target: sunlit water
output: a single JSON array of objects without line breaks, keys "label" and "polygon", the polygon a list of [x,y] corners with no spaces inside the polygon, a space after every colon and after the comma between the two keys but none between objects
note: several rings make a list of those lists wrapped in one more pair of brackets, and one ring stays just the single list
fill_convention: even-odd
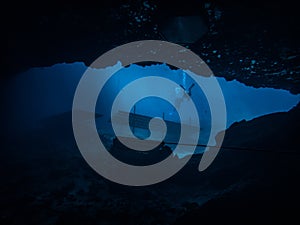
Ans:
[{"label": "sunlit water", "polygon": [[[10,130],[25,130],[30,128],[39,126],[40,122],[50,117],[71,111],[73,98],[78,82],[87,68],[84,64],[79,62],[70,64],[57,64],[51,67],[37,68],[33,68],[15,77],[6,88],[5,92],[9,103],[5,105],[7,114],[4,121],[9,122]],[[256,88],[247,86],[237,81],[227,81],[223,78],[219,77],[217,79],[223,92],[227,111],[227,129],[235,122],[243,120],[250,120],[260,116],[277,112],[286,112],[295,106],[300,100],[300,95],[294,95],[285,90],[269,88]],[[181,70],[172,70],[167,65],[162,64],[143,67],[134,65],[124,68],[114,75],[103,89],[99,96],[96,109],[96,113],[104,115],[97,120],[97,128],[104,133],[112,133],[109,121],[111,105],[115,97],[124,86],[132,81],[142,77],[151,76],[161,76],[172,80],[182,86],[187,90],[194,83],[192,79]],[[166,120],[178,123],[181,123],[176,110],[168,103],[160,99],[151,97],[153,98],[147,98],[137,103],[130,112],[151,117],[162,117]],[[203,93],[196,84],[191,90],[191,97],[197,108],[200,119],[201,129],[208,132],[203,132],[199,142],[205,142],[210,129],[210,113],[207,101]],[[182,90],[177,89],[172,93],[168,93],[178,100],[180,107],[184,107],[187,100],[182,97]],[[193,123],[192,119],[185,123]],[[148,88],[141,86],[139,89]],[[124,104],[126,104],[126,98],[124,98]],[[136,92],[138,95],[139,91],[137,88]],[[203,78],[203,80],[213,78]]]}]

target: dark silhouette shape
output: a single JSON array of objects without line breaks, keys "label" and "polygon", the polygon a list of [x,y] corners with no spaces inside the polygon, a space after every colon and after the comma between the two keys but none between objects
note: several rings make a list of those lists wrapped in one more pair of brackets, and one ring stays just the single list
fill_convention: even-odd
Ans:
[{"label": "dark silhouette shape", "polygon": [[186,90],[187,89],[182,86],[184,85],[180,85],[191,98],[191,92],[192,88],[196,85],[193,83],[188,89],[188,91]]},{"label": "dark silhouette shape", "polygon": [[194,83],[189,87],[188,91],[188,95],[191,96],[191,92],[192,88],[196,85]]}]

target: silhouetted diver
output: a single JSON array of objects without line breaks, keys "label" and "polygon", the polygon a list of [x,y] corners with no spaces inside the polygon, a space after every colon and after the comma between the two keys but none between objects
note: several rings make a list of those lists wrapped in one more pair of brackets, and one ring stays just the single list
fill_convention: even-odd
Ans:
[{"label": "silhouetted diver", "polygon": [[182,86],[184,85],[180,85],[191,98],[191,92],[192,88],[196,85],[193,83],[188,89],[188,91],[186,91],[186,89]]}]

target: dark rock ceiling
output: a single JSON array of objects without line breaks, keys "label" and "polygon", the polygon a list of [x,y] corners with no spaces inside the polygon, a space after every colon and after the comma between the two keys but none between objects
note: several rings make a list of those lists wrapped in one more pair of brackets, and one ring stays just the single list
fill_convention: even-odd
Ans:
[{"label": "dark rock ceiling", "polygon": [[[13,2],[6,4],[3,8],[4,12],[1,19],[3,32],[2,37],[4,67],[1,75],[6,79],[31,67],[49,66],[57,63],[81,61],[88,65],[103,53],[112,48],[131,41],[147,39],[164,39],[161,30],[161,24],[168,18],[175,16],[201,15],[210,30],[194,44],[187,44],[189,48],[205,60],[217,76],[224,76],[227,80],[236,79],[249,85],[260,87],[264,86],[287,89],[295,93],[300,93],[300,73],[299,60],[300,49],[298,41],[300,36],[299,27],[299,16],[296,5],[293,1],[248,1],[203,1],[199,0],[177,1],[170,2],[154,0],[114,1],[87,1],[79,3],[69,1],[59,2],[50,1],[28,2]],[[140,20],[142,15],[144,19]]]}]

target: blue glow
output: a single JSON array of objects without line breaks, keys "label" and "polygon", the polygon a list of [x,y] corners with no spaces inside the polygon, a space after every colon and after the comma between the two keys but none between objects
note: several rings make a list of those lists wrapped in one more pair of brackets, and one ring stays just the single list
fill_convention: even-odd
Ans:
[{"label": "blue glow", "polygon": [[[7,117],[10,122],[10,129],[24,129],[38,126],[40,121],[55,115],[71,111],[73,96],[77,85],[82,75],[87,68],[83,63],[74,63],[70,64],[58,64],[50,67],[40,68],[34,68],[18,75],[9,85],[6,92],[10,97],[11,104],[7,105]],[[223,78],[217,78],[223,91],[227,108],[228,122],[227,127],[238,121],[244,120],[250,120],[260,116],[277,112],[284,112],[289,110],[297,104],[300,100],[300,95],[294,95],[285,90],[269,88],[255,88],[247,86],[237,81],[227,81]],[[95,112],[106,115],[110,115],[110,106],[115,96],[124,85],[140,77],[149,76],[161,76],[172,80],[181,85],[187,90],[194,82],[181,70],[172,70],[165,64],[142,67],[137,65],[132,65],[119,71],[107,84],[100,94]],[[164,101],[159,101],[153,97],[139,102],[136,106],[136,113],[149,116],[163,116],[167,120],[179,122],[178,116],[173,107]],[[191,96],[196,105],[200,116],[201,128],[205,129],[209,129],[210,117],[209,109],[205,98],[200,88],[196,86],[192,88]],[[108,128],[102,125],[103,119],[99,118],[98,127],[103,130]],[[174,93],[180,101],[181,93],[174,89]]]}]

